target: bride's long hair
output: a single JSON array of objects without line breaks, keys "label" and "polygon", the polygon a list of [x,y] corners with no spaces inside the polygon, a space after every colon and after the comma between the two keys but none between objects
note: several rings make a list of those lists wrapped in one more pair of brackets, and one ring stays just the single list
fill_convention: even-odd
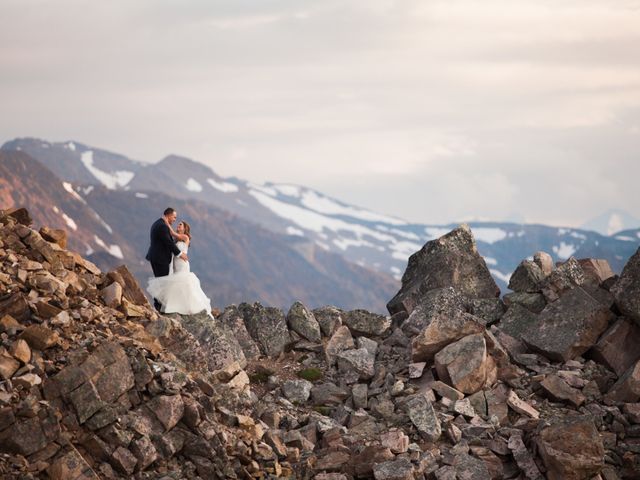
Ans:
[{"label": "bride's long hair", "polygon": [[191,243],[192,236],[191,238],[190,228],[190,225],[185,221],[181,221],[182,224],[184,228],[184,234],[188,236]]}]

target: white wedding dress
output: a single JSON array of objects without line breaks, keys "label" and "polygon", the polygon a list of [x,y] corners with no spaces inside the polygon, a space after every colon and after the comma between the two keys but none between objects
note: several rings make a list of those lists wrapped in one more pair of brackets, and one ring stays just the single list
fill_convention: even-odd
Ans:
[{"label": "white wedding dress", "polygon": [[[166,276],[162,277],[150,278],[148,284],[147,291],[162,304],[162,313],[196,314],[205,311],[210,315],[211,309],[211,301],[202,290],[199,279],[190,269],[189,263],[174,255],[173,262],[173,272]],[[179,241],[175,244],[183,254],[188,252],[188,246],[184,241]]]}]

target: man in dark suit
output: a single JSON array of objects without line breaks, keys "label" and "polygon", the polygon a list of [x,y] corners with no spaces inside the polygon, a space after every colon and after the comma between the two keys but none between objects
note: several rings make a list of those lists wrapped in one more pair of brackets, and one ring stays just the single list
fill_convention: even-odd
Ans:
[{"label": "man in dark suit", "polygon": [[[150,246],[146,258],[150,263],[155,277],[168,276],[173,255],[180,256],[183,260],[188,261],[187,255],[180,252],[171,233],[168,225],[173,224],[177,217],[176,211],[172,208],[167,208],[164,212],[162,217],[154,222],[150,230]],[[159,312],[161,308],[160,302],[154,298],[154,306]]]}]

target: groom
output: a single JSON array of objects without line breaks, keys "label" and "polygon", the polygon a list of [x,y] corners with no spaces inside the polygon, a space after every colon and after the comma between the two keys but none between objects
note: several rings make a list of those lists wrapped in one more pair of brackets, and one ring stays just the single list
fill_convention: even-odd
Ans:
[{"label": "groom", "polygon": [[[173,255],[180,256],[184,261],[188,261],[187,254],[181,253],[176,245],[168,226],[174,223],[177,217],[176,211],[172,208],[166,208],[162,217],[155,221],[151,227],[150,232],[150,246],[146,258],[150,263],[155,277],[168,276]],[[154,306],[159,312],[161,308],[160,302],[154,298]]]}]

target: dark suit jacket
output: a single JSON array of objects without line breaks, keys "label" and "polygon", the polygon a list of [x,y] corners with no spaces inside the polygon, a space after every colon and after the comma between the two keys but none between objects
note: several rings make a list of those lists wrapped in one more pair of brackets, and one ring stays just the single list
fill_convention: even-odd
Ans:
[{"label": "dark suit jacket", "polygon": [[170,264],[172,260],[172,255],[180,255],[181,253],[176,245],[168,227],[162,218],[160,218],[153,223],[150,230],[150,246],[147,254],[146,259],[152,263],[163,264]]}]

